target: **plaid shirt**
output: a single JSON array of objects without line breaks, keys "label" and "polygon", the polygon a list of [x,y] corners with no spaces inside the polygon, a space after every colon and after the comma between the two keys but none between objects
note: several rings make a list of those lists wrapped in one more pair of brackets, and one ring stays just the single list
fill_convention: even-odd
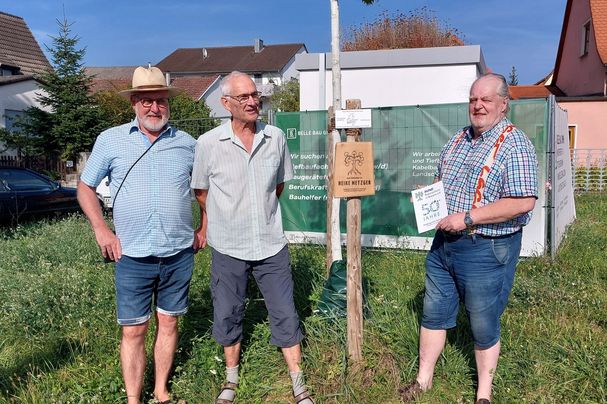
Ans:
[{"label": "plaid shirt", "polygon": [[[470,127],[464,128],[465,136],[454,146],[463,131],[457,132],[443,148],[435,177],[442,180],[444,185],[449,214],[467,211],[471,209],[476,186],[481,170],[498,137],[511,122],[505,117],[490,130],[485,132],[475,140],[472,139]],[[500,148],[489,173],[480,205],[483,206],[506,197],[537,197],[537,159],[533,145],[521,130],[515,128],[505,138],[504,142]],[[530,212],[501,223],[476,225],[476,233],[487,236],[499,236],[514,233],[531,220]]]}]

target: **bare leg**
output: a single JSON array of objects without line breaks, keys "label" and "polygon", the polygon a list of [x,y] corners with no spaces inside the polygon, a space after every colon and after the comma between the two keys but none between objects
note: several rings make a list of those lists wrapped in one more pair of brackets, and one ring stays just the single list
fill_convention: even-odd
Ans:
[{"label": "bare leg", "polygon": [[500,343],[499,341],[490,348],[482,349],[475,346],[474,350],[478,376],[478,383],[477,400],[483,398],[490,400],[491,396],[493,378],[495,373],[500,352]]},{"label": "bare leg", "polygon": [[145,336],[147,332],[148,322],[144,324],[128,326],[122,326],[122,337],[120,349],[120,354],[123,376],[127,397],[128,404],[139,404],[142,388],[146,361],[145,344]]},{"label": "bare leg", "polygon": [[300,343],[291,347],[283,348],[282,349],[283,356],[290,372],[299,372],[300,370],[299,365],[301,361],[301,348]]},{"label": "bare leg", "polygon": [[230,346],[224,346],[224,352],[226,363],[226,367],[233,367],[238,366],[239,362],[241,343],[239,342],[235,344]]},{"label": "bare leg", "polygon": [[168,385],[168,379],[172,366],[178,339],[178,318],[173,316],[165,315],[157,312],[156,316],[157,326],[154,347],[155,381],[154,396],[160,401],[164,401],[169,399]]},{"label": "bare leg", "polygon": [[424,327],[420,327],[419,367],[417,380],[424,391],[430,389],[432,386],[433,374],[436,363],[444,347],[446,339],[446,330],[431,330]]}]

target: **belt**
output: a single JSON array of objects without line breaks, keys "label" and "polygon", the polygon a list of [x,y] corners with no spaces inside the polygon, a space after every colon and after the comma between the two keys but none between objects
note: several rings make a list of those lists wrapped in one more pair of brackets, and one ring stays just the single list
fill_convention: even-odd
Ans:
[{"label": "belt", "polygon": [[451,242],[456,241],[462,238],[471,237],[477,237],[485,239],[500,239],[509,238],[516,235],[523,231],[520,228],[518,231],[504,235],[495,236],[491,236],[485,235],[478,233],[471,233],[473,234],[465,233],[450,233],[442,231],[443,236],[447,242]]}]

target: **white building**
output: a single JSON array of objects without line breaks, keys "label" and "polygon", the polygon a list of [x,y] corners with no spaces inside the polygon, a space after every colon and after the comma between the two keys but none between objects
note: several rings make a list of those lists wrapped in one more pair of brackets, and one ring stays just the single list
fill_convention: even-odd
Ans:
[{"label": "white building", "polygon": [[[471,84],[480,75],[487,72],[480,45],[466,46],[364,51],[342,52],[340,58],[342,81],[342,109],[347,99],[360,99],[363,108],[434,104],[456,103],[467,102]],[[300,87],[300,110],[326,110],[332,103],[332,67],[331,53],[312,54],[305,53],[296,55],[295,67],[299,71]]]}]

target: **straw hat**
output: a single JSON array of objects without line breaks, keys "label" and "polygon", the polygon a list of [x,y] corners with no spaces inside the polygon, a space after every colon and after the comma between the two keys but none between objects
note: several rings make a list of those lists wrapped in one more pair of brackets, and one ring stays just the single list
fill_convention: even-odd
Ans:
[{"label": "straw hat", "polygon": [[174,96],[181,91],[175,87],[167,86],[166,83],[165,77],[160,69],[151,66],[147,68],[139,66],[134,70],[132,81],[132,88],[118,92],[122,95],[129,98],[132,94],[146,92],[167,90],[169,93],[169,98]]}]

